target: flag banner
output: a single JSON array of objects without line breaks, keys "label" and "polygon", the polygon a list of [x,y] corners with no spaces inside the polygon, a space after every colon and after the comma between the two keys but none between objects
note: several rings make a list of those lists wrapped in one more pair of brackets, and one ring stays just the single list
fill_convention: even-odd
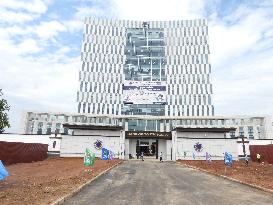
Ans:
[{"label": "flag banner", "polygon": [[102,148],[102,160],[108,160],[109,158],[109,150],[105,149],[107,148]]},{"label": "flag banner", "polygon": [[86,148],[85,152],[84,161],[84,165],[87,166],[92,166],[92,158],[91,154],[92,154],[90,150],[91,149]]},{"label": "flag banner", "polygon": [[112,160],[114,159],[114,153],[111,151],[109,151],[109,159]]},{"label": "flag banner", "polygon": [[207,162],[211,162],[212,160],[211,161],[211,156],[207,151],[206,153],[206,160]]},{"label": "flag banner", "polygon": [[232,160],[233,162],[232,155],[230,153],[226,152],[225,153],[224,161],[225,165],[232,166]]},{"label": "flag banner", "polygon": [[0,180],[2,180],[6,178],[8,175],[9,177],[9,174],[2,162],[0,159]]},{"label": "flag banner", "polygon": [[95,153],[92,153],[91,156],[91,166],[93,166],[95,161]]},{"label": "flag banner", "polygon": [[192,158],[195,159],[196,157],[193,151],[192,156]]}]

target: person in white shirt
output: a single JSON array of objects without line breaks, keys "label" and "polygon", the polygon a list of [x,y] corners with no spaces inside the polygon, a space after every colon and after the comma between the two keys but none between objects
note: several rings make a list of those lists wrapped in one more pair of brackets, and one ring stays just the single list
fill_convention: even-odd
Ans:
[{"label": "person in white shirt", "polygon": [[163,155],[161,151],[160,156],[160,162],[163,162],[163,158],[162,160]]},{"label": "person in white shirt", "polygon": [[143,162],[144,160],[144,152],[141,152],[141,158]]}]

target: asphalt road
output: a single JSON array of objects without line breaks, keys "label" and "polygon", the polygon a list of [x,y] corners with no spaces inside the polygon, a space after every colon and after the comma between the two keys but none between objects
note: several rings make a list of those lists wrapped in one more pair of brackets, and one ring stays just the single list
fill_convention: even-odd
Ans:
[{"label": "asphalt road", "polygon": [[88,205],[92,204],[99,205],[127,205],[132,204],[137,205],[141,204],[154,205],[164,204],[195,205],[252,205],[273,205],[273,195],[263,192],[259,190],[224,179],[192,169],[180,166],[170,162],[159,163],[159,162],[127,161],[97,179],[79,193],[64,203],[67,205],[71,204]]}]

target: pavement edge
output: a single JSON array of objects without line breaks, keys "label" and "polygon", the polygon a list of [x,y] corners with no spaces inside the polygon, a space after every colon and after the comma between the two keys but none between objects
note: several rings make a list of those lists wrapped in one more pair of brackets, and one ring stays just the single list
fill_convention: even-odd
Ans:
[{"label": "pavement edge", "polygon": [[250,187],[258,189],[269,193],[273,194],[273,190],[269,189],[256,185],[241,181],[227,176],[211,172],[207,170],[197,167],[181,163],[177,162],[176,164],[181,166],[181,165],[186,167],[202,171],[212,175],[220,177],[234,182],[249,186]]},{"label": "pavement edge", "polygon": [[97,175],[96,176],[85,183],[81,185],[72,191],[68,194],[62,197],[61,197],[54,202],[49,205],[59,205],[63,204],[66,200],[72,197],[78,193],[85,187],[101,176],[103,175],[115,167],[124,162],[125,161],[121,161],[119,162],[105,170]]}]

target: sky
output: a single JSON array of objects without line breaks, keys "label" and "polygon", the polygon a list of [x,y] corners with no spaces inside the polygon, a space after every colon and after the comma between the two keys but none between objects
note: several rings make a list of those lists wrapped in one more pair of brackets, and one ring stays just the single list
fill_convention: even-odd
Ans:
[{"label": "sky", "polygon": [[4,98],[8,100],[10,107],[9,115],[11,126],[6,132],[19,132],[22,111],[69,112],[77,112],[76,95],[78,84],[78,73],[81,65],[80,58],[83,30],[83,21],[86,16],[94,17],[135,20],[177,20],[203,18],[207,19],[209,28],[210,62],[212,66],[213,100],[215,108],[215,115],[268,115],[273,116],[273,0],[264,1],[259,0],[171,0],[45,0],[1,0],[0,5],[0,86],[3,90]]}]

